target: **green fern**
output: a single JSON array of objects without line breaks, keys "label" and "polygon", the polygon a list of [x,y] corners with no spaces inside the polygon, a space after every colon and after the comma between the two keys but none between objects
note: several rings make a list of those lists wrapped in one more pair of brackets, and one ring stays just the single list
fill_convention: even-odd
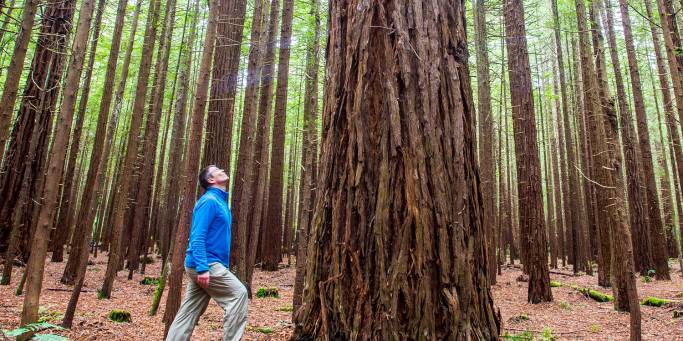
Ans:
[{"label": "green fern", "polygon": [[65,337],[59,335],[51,334],[38,334],[33,337],[33,340],[44,341],[68,341],[69,339]]},{"label": "green fern", "polygon": [[[32,323],[25,326],[21,327],[11,330],[3,330],[2,333],[7,337],[16,337],[28,333],[33,333],[44,330],[50,329],[61,330],[65,329],[61,327],[47,322],[39,322],[37,323]],[[51,334],[44,334],[47,335],[53,335]]]}]

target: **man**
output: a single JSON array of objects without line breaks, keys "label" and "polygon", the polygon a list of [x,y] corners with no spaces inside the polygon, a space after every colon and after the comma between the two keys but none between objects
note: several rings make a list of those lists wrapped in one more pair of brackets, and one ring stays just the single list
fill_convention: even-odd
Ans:
[{"label": "man", "polygon": [[191,229],[185,261],[186,272],[190,278],[182,304],[168,332],[166,340],[189,340],[200,316],[204,313],[211,297],[224,309],[224,341],[239,341],[243,333],[247,322],[247,292],[244,286],[229,270],[229,265],[231,234],[231,213],[227,203],[226,185],[228,177],[225,171],[211,164],[200,172],[199,181],[205,192],[194,206]]}]

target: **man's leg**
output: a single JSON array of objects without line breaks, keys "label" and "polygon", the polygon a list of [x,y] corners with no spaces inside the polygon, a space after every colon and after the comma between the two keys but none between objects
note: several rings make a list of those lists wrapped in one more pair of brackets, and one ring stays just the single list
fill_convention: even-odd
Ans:
[{"label": "man's leg", "polygon": [[247,309],[248,299],[246,289],[239,279],[221,264],[216,264],[211,267],[211,275],[209,288],[206,290],[209,294],[224,310],[224,334],[223,341],[239,341],[242,336],[247,323]]},{"label": "man's leg", "polygon": [[193,330],[199,318],[205,310],[209,302],[210,296],[195,282],[196,274],[193,270],[187,269],[187,273],[190,278],[183,301],[176,315],[172,324],[169,329],[166,341],[183,341],[190,340]]}]

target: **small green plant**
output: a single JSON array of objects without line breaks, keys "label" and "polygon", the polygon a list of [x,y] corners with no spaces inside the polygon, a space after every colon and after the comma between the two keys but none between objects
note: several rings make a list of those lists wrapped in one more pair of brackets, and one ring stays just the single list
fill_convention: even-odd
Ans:
[{"label": "small green plant", "polygon": [[643,305],[655,307],[661,307],[668,304],[672,302],[672,301],[664,299],[662,299],[654,297],[649,297],[647,298],[641,302],[641,305]]},{"label": "small green plant", "polygon": [[586,288],[580,288],[579,291],[587,297],[599,302],[610,302],[614,300],[613,296],[608,294],[605,294],[595,290]]},{"label": "small green plant", "polygon": [[553,287],[562,287],[562,283],[558,281],[551,280],[550,282],[550,286]]},{"label": "small green plant", "polygon": [[592,324],[590,327],[590,332],[593,333],[598,333],[602,330],[601,329],[600,325],[596,324]]},{"label": "small green plant", "polygon": [[523,313],[521,314],[513,317],[508,320],[512,323],[519,323],[521,322],[530,320],[529,316],[525,313]]},{"label": "small green plant", "polygon": [[255,331],[265,334],[269,334],[273,333],[273,332],[272,328],[265,326],[267,327],[259,327],[255,328]]},{"label": "small green plant", "polygon": [[560,308],[564,309],[565,310],[571,310],[571,304],[565,301],[561,301],[559,304]]},{"label": "small green plant", "polygon": [[293,311],[293,307],[291,306],[285,306],[277,308],[276,307],[275,311],[284,312],[291,312]]},{"label": "small green plant", "polygon": [[57,322],[63,319],[63,314],[62,314],[58,311],[50,310],[49,307],[41,306],[39,308],[39,315],[38,322]]},{"label": "small green plant", "polygon": [[530,341],[534,339],[534,337],[533,333],[527,330],[527,331],[522,332],[517,334],[510,334],[506,333],[501,337],[505,340],[514,341]]},{"label": "small green plant", "polygon": [[113,310],[109,313],[108,317],[111,321],[121,323],[128,323],[132,322],[132,320],[131,313],[127,311],[117,310]]},{"label": "small green plant", "polygon": [[542,333],[542,335],[541,340],[546,341],[553,341],[556,339],[552,334],[552,329],[549,327],[544,327]]},{"label": "small green plant", "polygon": [[279,296],[279,292],[277,287],[269,288],[265,288],[261,287],[263,288],[259,288],[256,294],[257,299],[258,298],[264,298],[269,297],[278,298]]},{"label": "small green plant", "polygon": [[99,289],[97,291],[97,299],[101,300],[102,299],[106,299],[106,298],[103,292]]},{"label": "small green plant", "polygon": [[140,284],[145,285],[154,285],[154,286],[158,285],[160,281],[159,278],[146,276],[140,281]]},{"label": "small green plant", "polygon": [[[56,330],[66,330],[59,326],[46,322],[38,322],[36,323],[32,323],[22,327],[16,328],[12,330],[1,330],[0,336],[11,337],[17,337],[27,333],[37,333],[37,332],[51,329]],[[66,341],[69,339],[60,335],[52,334],[37,334],[33,335],[33,340],[52,341]]]}]

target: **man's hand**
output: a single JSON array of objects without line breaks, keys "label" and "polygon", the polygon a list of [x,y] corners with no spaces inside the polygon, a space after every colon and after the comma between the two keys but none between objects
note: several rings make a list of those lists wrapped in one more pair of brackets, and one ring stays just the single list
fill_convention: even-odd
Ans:
[{"label": "man's hand", "polygon": [[201,287],[205,289],[206,289],[209,287],[210,275],[208,271],[204,273],[198,275],[196,281],[199,285]]}]

